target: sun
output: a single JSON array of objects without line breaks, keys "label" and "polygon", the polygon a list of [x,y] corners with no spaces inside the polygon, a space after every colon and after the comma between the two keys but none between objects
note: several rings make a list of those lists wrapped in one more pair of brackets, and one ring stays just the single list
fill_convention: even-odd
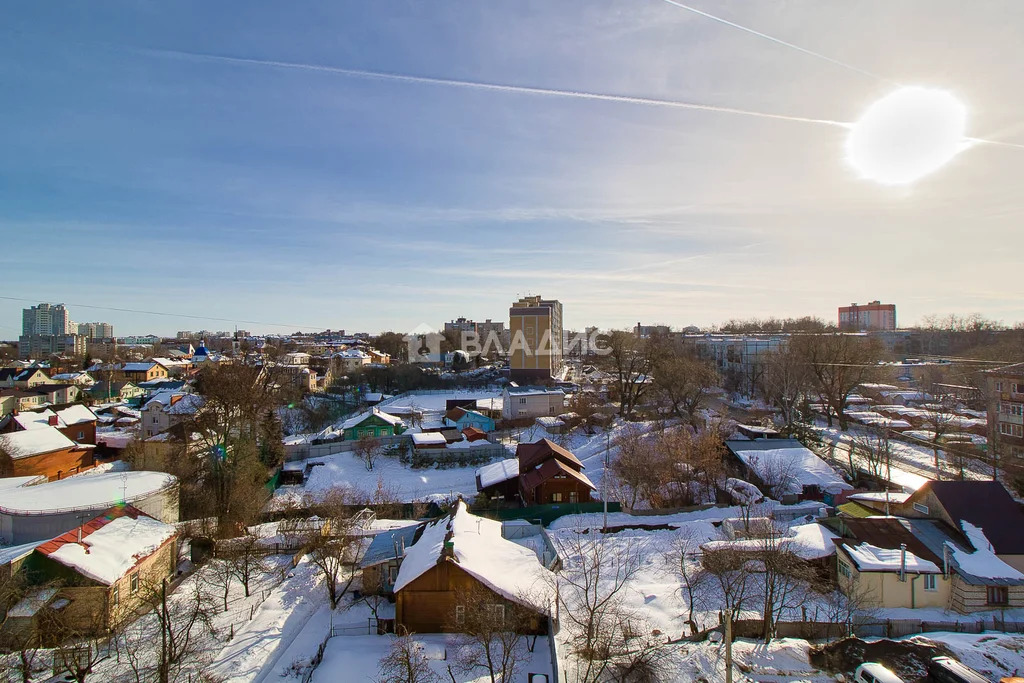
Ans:
[{"label": "sun", "polygon": [[921,87],[904,87],[874,102],[859,121],[852,125],[846,144],[847,159],[863,177],[883,184],[900,185],[911,183],[941,168],[966,146],[966,108],[956,97],[944,90]]}]

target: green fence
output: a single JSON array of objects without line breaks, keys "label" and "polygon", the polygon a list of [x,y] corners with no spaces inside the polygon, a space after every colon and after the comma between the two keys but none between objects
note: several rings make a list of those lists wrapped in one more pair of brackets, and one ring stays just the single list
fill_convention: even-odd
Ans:
[{"label": "green fence", "polygon": [[[545,526],[562,516],[573,514],[594,513],[600,513],[604,511],[604,504],[600,502],[592,502],[588,503],[570,503],[539,505],[520,508],[510,508],[495,510],[487,510],[477,512],[482,516],[502,521],[515,519],[538,520]],[[621,504],[617,502],[610,502],[608,504],[608,512],[621,512]]]}]

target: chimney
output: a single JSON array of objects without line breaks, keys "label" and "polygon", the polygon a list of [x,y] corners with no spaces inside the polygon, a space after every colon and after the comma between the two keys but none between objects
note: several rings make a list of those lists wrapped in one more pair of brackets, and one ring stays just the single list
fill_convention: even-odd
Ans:
[{"label": "chimney", "polygon": [[82,542],[83,530],[81,524],[77,529],[77,541],[80,545]]},{"label": "chimney", "polygon": [[52,427],[57,427],[59,423],[58,420],[58,416],[56,415],[52,415],[48,417],[48,425]]},{"label": "chimney", "polygon": [[906,544],[901,542],[900,547],[900,570],[899,577],[900,581],[906,581]]},{"label": "chimney", "polygon": [[183,398],[183,395],[179,394],[175,395],[172,395],[170,399],[170,406],[174,405]]}]

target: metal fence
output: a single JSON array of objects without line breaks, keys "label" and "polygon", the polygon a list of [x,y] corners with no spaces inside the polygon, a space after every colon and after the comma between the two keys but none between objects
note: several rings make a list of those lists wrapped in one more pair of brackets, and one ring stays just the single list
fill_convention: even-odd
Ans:
[{"label": "metal fence", "polygon": [[[994,617],[974,620],[944,621],[930,621],[910,619],[856,619],[853,623],[822,621],[781,621],[776,624],[774,636],[800,638],[813,640],[837,638],[851,633],[859,637],[895,638],[932,632],[980,633],[984,631],[996,631],[1012,633],[1024,633],[1024,622],[1006,620]],[[735,637],[758,638],[763,632],[763,621],[759,619],[734,620],[733,627]]]}]

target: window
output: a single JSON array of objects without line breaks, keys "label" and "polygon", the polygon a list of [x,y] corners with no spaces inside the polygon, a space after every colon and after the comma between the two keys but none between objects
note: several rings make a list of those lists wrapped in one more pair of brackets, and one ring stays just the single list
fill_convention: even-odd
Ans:
[{"label": "window", "polygon": [[505,617],[505,605],[501,604],[492,604],[487,607],[491,617],[491,619],[500,623],[504,623]]},{"label": "window", "polygon": [[989,586],[987,589],[987,602],[991,605],[1004,605],[1008,604],[1008,590],[1006,586]]},{"label": "window", "polygon": [[555,492],[551,494],[551,501],[554,503],[558,503],[562,502],[563,496],[562,492]]},{"label": "window", "polygon": [[116,582],[113,587],[112,594],[112,604],[115,606],[119,604],[119,586]]},{"label": "window", "polygon": [[840,560],[838,563],[838,570],[841,575],[847,578],[852,578],[851,568],[847,563]]},{"label": "window", "polygon": [[578,493],[575,491],[573,491],[569,493],[569,501],[570,503],[574,503],[578,502]]},{"label": "window", "polygon": [[937,591],[937,575],[933,574],[926,574],[923,576],[924,582],[924,590],[929,591]]},{"label": "window", "polygon": [[456,605],[455,610],[455,621],[457,625],[462,625],[465,621],[465,605]]},{"label": "window", "polygon": [[1011,383],[1010,388],[1011,393],[1021,394],[1024,393],[1024,384],[1017,382]]},{"label": "window", "polygon": [[999,422],[999,428],[1000,434],[1020,438],[1024,438],[1024,426],[1016,424],[1012,424],[1007,422]]},{"label": "window", "polygon": [[397,581],[398,567],[393,565],[389,565],[387,569],[387,580],[389,585],[392,585]]},{"label": "window", "polygon": [[130,592],[133,594],[137,593],[139,589],[139,572],[135,572],[131,574],[130,581]]},{"label": "window", "polygon": [[1002,381],[996,381],[995,384],[995,391],[998,392],[1002,392],[1003,390],[1003,385]]},{"label": "window", "polygon": [[522,404],[526,404],[527,402],[527,398],[523,397],[519,398],[519,403]]},{"label": "window", "polygon": [[79,431],[77,435],[77,439],[79,440],[83,440],[85,435],[84,432],[85,431]]},{"label": "window", "polygon": [[914,510],[922,514],[929,514],[929,510],[928,506],[916,502],[912,504]]}]

